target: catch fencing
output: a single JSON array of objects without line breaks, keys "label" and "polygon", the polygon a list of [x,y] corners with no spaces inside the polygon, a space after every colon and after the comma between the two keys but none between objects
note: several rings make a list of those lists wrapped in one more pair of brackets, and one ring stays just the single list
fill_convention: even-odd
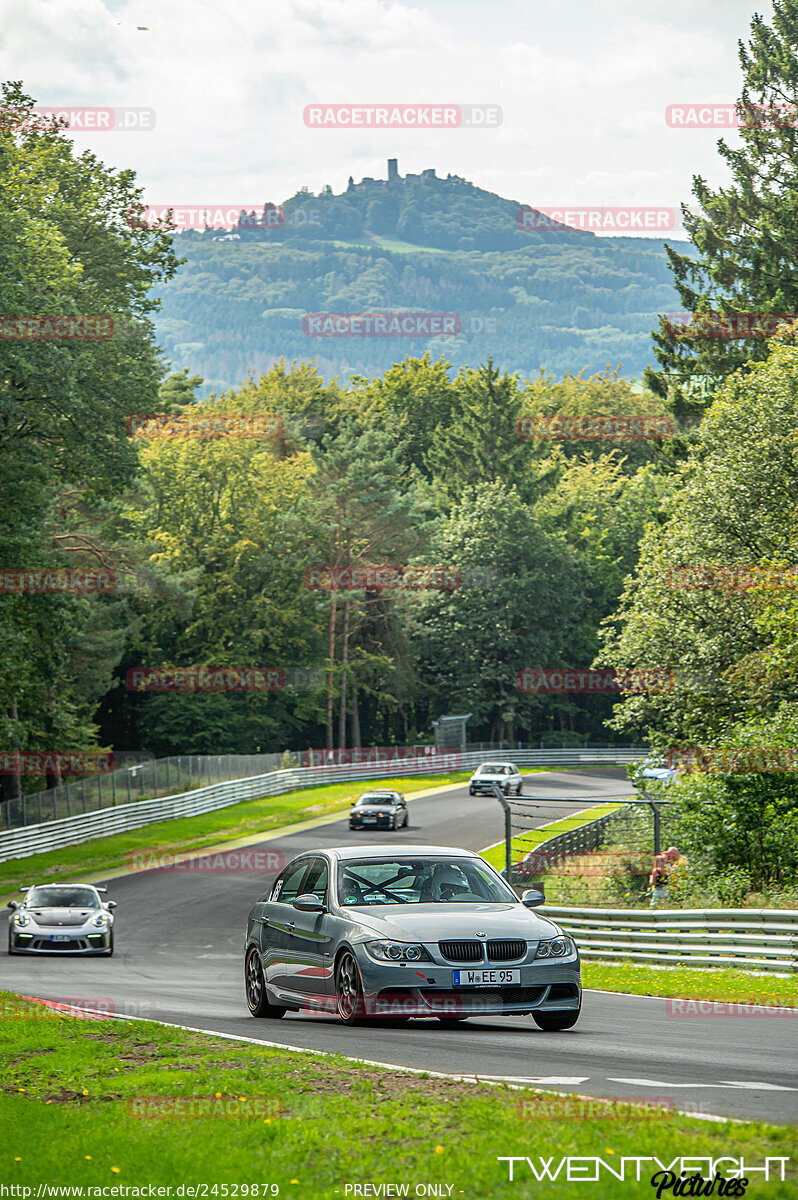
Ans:
[{"label": "catch fencing", "polygon": [[[209,812],[247,800],[330,783],[410,775],[438,774],[474,769],[485,756],[475,753],[439,753],[413,758],[396,757],[393,761],[317,767],[292,768],[226,781],[160,798],[146,798],[101,809],[0,831],[0,861],[22,857],[167,820]],[[645,748],[627,747],[608,750],[529,750],[516,752],[511,759],[520,766],[541,765],[573,766],[620,765],[635,761],[649,752]]]}]

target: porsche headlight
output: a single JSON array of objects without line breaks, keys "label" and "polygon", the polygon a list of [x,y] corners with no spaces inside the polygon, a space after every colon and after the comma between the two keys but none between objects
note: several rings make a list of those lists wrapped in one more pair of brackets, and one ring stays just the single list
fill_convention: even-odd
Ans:
[{"label": "porsche headlight", "polygon": [[430,961],[429,955],[423,945],[418,943],[404,943],[382,940],[384,941],[373,941],[365,943],[365,947],[369,955],[374,959],[381,962],[387,962]]},{"label": "porsche headlight", "polygon": [[13,923],[20,927],[25,927],[31,923],[31,918],[27,915],[21,912],[17,912],[13,918]]},{"label": "porsche headlight", "polygon": [[553,939],[543,940],[539,942],[535,955],[535,959],[552,958],[558,958],[570,955],[576,953],[576,947],[573,939],[565,935],[561,935]]},{"label": "porsche headlight", "polygon": [[95,926],[102,927],[108,924],[108,915],[104,913],[99,913],[93,918],[92,923]]}]

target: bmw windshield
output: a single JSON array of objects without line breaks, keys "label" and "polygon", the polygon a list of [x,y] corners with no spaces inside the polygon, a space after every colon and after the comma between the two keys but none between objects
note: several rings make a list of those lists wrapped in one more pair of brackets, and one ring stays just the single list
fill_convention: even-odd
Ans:
[{"label": "bmw windshield", "polygon": [[407,859],[389,858],[377,860],[369,858],[361,860],[347,860],[339,866],[338,901],[341,906],[372,906],[392,904],[457,903],[518,903],[515,893],[482,862],[472,859],[451,859],[431,858]]}]

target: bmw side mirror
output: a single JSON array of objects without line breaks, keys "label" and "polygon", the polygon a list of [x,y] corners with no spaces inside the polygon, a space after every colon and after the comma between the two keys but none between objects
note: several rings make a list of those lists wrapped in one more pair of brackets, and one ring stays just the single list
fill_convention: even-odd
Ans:
[{"label": "bmw side mirror", "polygon": [[106,909],[112,910],[117,907],[117,902],[113,900],[109,900],[105,905]]},{"label": "bmw side mirror", "polygon": [[325,905],[314,895],[309,893],[298,896],[293,902],[293,907],[298,910],[304,912],[321,914],[327,911]]},{"label": "bmw side mirror", "polygon": [[521,901],[524,906],[531,908],[545,904],[545,895],[543,891],[538,889],[533,889],[524,890],[521,897]]}]

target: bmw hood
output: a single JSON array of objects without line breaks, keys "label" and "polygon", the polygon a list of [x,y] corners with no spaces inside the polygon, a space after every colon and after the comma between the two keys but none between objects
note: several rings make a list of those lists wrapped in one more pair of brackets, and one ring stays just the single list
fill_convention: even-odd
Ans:
[{"label": "bmw hood", "polygon": [[366,935],[371,931],[375,937],[405,941],[410,940],[429,943],[445,940],[473,939],[482,935],[492,938],[517,938],[533,941],[554,936],[561,931],[553,922],[520,905],[494,903],[459,905],[455,903],[435,903],[391,907],[390,916],[384,915],[385,909],[366,907],[347,906],[344,910],[350,918],[362,926]]}]

